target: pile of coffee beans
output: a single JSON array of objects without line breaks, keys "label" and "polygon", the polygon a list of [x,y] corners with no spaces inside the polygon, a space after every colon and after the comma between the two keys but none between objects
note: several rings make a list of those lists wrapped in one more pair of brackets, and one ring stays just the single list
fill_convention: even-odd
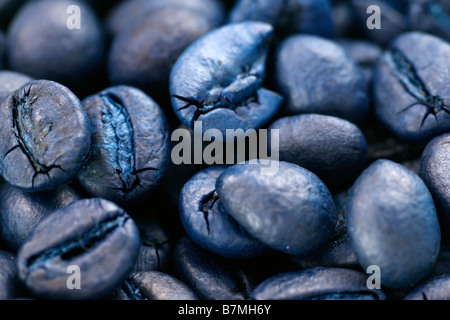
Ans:
[{"label": "pile of coffee beans", "polygon": [[450,1],[444,0],[51,0],[0,0],[0,299],[205,300],[450,300]]}]

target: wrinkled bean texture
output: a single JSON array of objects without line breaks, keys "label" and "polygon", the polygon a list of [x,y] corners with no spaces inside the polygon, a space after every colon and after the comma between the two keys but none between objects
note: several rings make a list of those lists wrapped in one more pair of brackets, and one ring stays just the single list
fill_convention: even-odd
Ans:
[{"label": "wrinkled bean texture", "polygon": [[[138,254],[140,245],[138,229],[131,217],[114,203],[99,198],[80,200],[60,209],[45,217],[32,232],[18,253],[18,259],[19,277],[31,291],[40,297],[52,299],[95,299],[102,298],[121,285],[132,270]],[[68,290],[66,269],[73,265],[78,266],[83,277],[83,284],[79,290]]]},{"label": "wrinkled bean texture", "polygon": [[36,80],[27,83],[22,87],[11,93],[0,102],[0,115],[6,125],[0,127],[0,138],[3,142],[0,146],[0,156],[2,160],[0,164],[0,173],[4,180],[13,185],[27,191],[41,191],[48,190],[67,182],[74,177],[87,157],[90,147],[90,126],[88,118],[78,98],[66,87],[53,81],[41,80]]},{"label": "wrinkled bean texture", "polygon": [[200,246],[222,256],[232,258],[248,258],[263,253],[268,250],[262,243],[254,238],[231,217],[223,208],[218,194],[215,189],[216,179],[228,168],[221,166],[208,168],[202,171],[193,176],[185,185],[181,191],[180,196],[180,217],[185,229],[190,238]]},{"label": "wrinkled bean texture", "polygon": [[132,202],[153,192],[160,183],[168,162],[169,152],[169,134],[165,116],[160,107],[153,100],[138,89],[127,86],[118,86],[109,88],[93,96],[86,98],[83,102],[83,106],[88,115],[92,132],[92,144],[88,159],[78,173],[78,181],[90,194],[122,203]]},{"label": "wrinkled bean texture", "polygon": [[450,44],[434,36],[418,32],[409,32],[401,35],[393,41],[390,47],[379,61],[376,67],[374,77],[375,111],[380,121],[396,135],[403,139],[413,141],[425,141],[450,129],[450,89],[448,85],[450,70]]},{"label": "wrinkled bean texture", "polygon": [[192,44],[178,59],[172,70],[170,78],[170,89],[174,111],[182,123],[187,126],[193,128],[195,121],[203,121],[203,131],[210,129],[219,129],[224,135],[226,129],[236,129],[240,128],[246,130],[250,128],[258,129],[274,116],[281,104],[282,98],[277,94],[261,87],[265,74],[265,65],[269,46],[273,32],[273,26],[260,22],[243,22],[222,27],[209,33]]}]

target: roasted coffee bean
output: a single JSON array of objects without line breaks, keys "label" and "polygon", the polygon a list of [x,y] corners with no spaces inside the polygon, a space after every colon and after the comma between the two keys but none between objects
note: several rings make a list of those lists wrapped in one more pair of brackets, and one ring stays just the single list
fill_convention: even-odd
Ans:
[{"label": "roasted coffee bean", "polygon": [[260,22],[245,22],[228,25],[214,30],[193,43],[178,59],[172,70],[170,78],[170,88],[173,109],[182,123],[193,129],[195,121],[201,121],[203,132],[209,129],[216,129],[222,132],[225,137],[225,129],[258,129],[272,118],[282,103],[282,98],[277,94],[261,87],[265,73],[265,66],[268,49],[273,32],[273,28],[268,24]]},{"label": "roasted coffee bean", "polygon": [[9,183],[26,191],[41,191],[48,190],[67,182],[73,178],[87,157],[90,146],[90,127],[88,118],[78,98],[66,87],[53,81],[41,80],[35,80],[26,84],[3,99],[0,105],[0,116],[4,124],[0,128],[0,160],[0,175]]},{"label": "roasted coffee bean", "polygon": [[431,195],[423,181],[415,174],[400,165],[388,160],[378,160],[363,172],[351,189],[348,201],[347,212],[347,222],[349,236],[359,262],[365,271],[371,265],[379,266],[383,278],[382,282],[384,286],[396,288],[411,288],[430,274],[438,256],[440,245],[440,231],[435,206]]},{"label": "roasted coffee bean", "polygon": [[261,254],[269,250],[262,243],[254,238],[229,215],[223,209],[219,196],[215,190],[216,180],[227,168],[226,166],[218,166],[208,168],[194,175],[184,186],[180,194],[180,218],[186,232],[193,241],[198,245],[219,255],[230,258],[247,258]]},{"label": "roasted coffee bean", "polygon": [[394,40],[390,47],[379,61],[375,69],[374,82],[375,112],[381,122],[393,133],[404,140],[415,141],[421,141],[428,140],[450,129],[450,91],[448,87],[450,76],[450,44],[434,36],[418,32],[412,32],[403,34]]},{"label": "roasted coffee bean", "polygon": [[[102,28],[95,14],[87,3],[80,1],[71,1],[63,0],[57,1],[45,0],[29,1],[22,7],[10,25],[8,31],[7,52],[9,68],[24,73],[39,79],[48,79],[59,82],[71,87],[80,88],[86,83],[86,79],[95,75],[100,69],[104,54],[105,41]],[[74,5],[78,6],[82,18],[79,26],[71,25],[67,11]]]},{"label": "roasted coffee bean", "polygon": [[149,97],[140,90],[127,86],[118,86],[109,88],[84,100],[83,106],[89,117],[92,130],[92,145],[89,156],[85,164],[78,173],[78,181],[91,195],[123,203],[136,201],[152,193],[161,182],[169,159],[169,133],[166,118],[160,107]]},{"label": "roasted coffee bean", "polygon": [[261,174],[264,165],[261,161],[255,164],[247,163],[237,164],[228,169],[217,179],[216,186],[217,193],[225,211],[243,227],[251,235],[269,247],[273,249],[293,255],[305,256],[326,245],[331,239],[336,223],[335,213],[336,209],[329,191],[323,182],[313,173],[297,165],[283,161],[270,163],[278,165],[277,170],[271,174]]},{"label": "roasted coffee bean", "polygon": [[310,35],[294,35],[283,41],[277,48],[275,60],[275,83],[280,92],[286,99],[286,110],[290,113],[296,114],[301,113],[316,113],[337,116],[348,120],[359,125],[363,123],[368,113],[369,103],[367,88],[362,71],[340,46],[329,40]]},{"label": "roasted coffee bean", "polygon": [[129,275],[134,265],[139,252],[140,243],[138,230],[134,222],[127,213],[112,202],[98,198],[92,199],[79,200],[48,215],[36,226],[19,251],[18,258],[19,275],[22,282],[38,297],[49,299],[95,299],[102,298],[111,293],[123,283]]}]

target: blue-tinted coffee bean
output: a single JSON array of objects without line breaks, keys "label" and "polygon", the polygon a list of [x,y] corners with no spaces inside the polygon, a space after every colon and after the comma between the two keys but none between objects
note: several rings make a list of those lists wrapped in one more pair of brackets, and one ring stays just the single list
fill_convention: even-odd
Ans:
[{"label": "blue-tinted coffee bean", "polygon": [[169,236],[165,229],[160,224],[150,219],[142,218],[136,221],[139,228],[141,241],[141,245],[138,258],[134,267],[133,272],[158,271],[165,270],[169,265],[169,261],[171,260],[172,252],[172,247]]},{"label": "blue-tinted coffee bean", "polygon": [[302,269],[317,266],[347,268],[354,268],[358,266],[358,260],[348,237],[346,221],[346,209],[348,198],[348,191],[345,191],[333,196],[333,199],[336,206],[336,218],[337,222],[332,240],[325,248],[306,257],[297,257],[293,256],[291,259],[296,265]]},{"label": "blue-tinted coffee bean", "polygon": [[219,197],[215,189],[216,179],[228,168],[224,166],[217,166],[208,168],[196,174],[186,183],[181,191],[180,196],[179,208],[181,221],[188,236],[198,245],[219,255],[229,258],[249,258],[263,253],[269,250],[263,244],[248,234],[232,217],[227,214],[223,208]]},{"label": "blue-tinted coffee bean", "polygon": [[256,164],[242,163],[233,166],[226,170],[217,180],[216,189],[224,209],[235,220],[251,235],[269,247],[273,249],[293,255],[305,256],[325,246],[332,238],[336,222],[335,213],[336,209],[329,191],[323,182],[313,173],[297,165],[282,161],[274,163],[272,159],[270,166],[278,169],[270,174],[262,174],[264,165],[260,161]]},{"label": "blue-tinted coffee bean", "polygon": [[165,6],[151,14],[145,16],[127,28],[117,36],[112,45],[108,62],[109,77],[113,84],[126,84],[138,87],[153,96],[157,96],[167,92],[170,71],[180,54],[195,40],[204,34],[218,26],[219,21],[208,19],[204,13],[177,6]]},{"label": "blue-tinted coffee bean", "polygon": [[278,146],[280,160],[294,163],[317,174],[320,179],[330,187],[342,186],[351,183],[360,174],[364,167],[367,156],[367,143],[365,137],[357,126],[345,120],[335,117],[316,114],[305,114],[282,118],[271,124],[269,131],[274,129],[279,130],[279,135]]},{"label": "blue-tinted coffee bean", "polygon": [[149,271],[145,272],[140,272],[131,274],[130,278],[123,283],[121,287],[115,295],[114,299],[127,300],[198,300],[197,295],[185,284],[171,275],[156,271]]},{"label": "blue-tinted coffee bean", "polygon": [[[97,72],[102,65],[104,50],[104,38],[101,26],[94,12],[86,3],[79,1],[65,1],[40,0],[27,2],[16,15],[8,30],[8,39],[7,46],[9,68],[24,73],[36,78],[53,80],[69,86],[81,86],[86,80]],[[66,9],[75,4],[80,8],[82,18],[78,29],[75,19],[71,21]]]},{"label": "blue-tinted coffee bean", "polygon": [[443,0],[415,0],[410,3],[408,14],[409,25],[415,30],[418,30],[436,35],[445,40],[450,42],[450,2]]},{"label": "blue-tinted coffee bean", "polygon": [[377,61],[383,53],[381,48],[379,46],[372,42],[361,40],[355,40],[343,39],[338,42],[347,53],[359,66],[363,72],[366,79],[366,81],[369,85],[372,83],[373,75],[373,68]]},{"label": "blue-tinted coffee bean", "polygon": [[[129,275],[135,263],[140,248],[139,232],[134,222],[126,212],[115,204],[103,199],[96,198],[77,201],[46,216],[35,228],[19,251],[18,258],[19,275],[22,282],[38,297],[49,299],[96,299],[104,297],[118,288]],[[75,289],[78,284],[79,288]]]},{"label": "blue-tinted coffee bean", "polygon": [[411,288],[430,274],[438,256],[440,244],[440,231],[435,206],[431,195],[423,181],[416,175],[397,163],[387,160],[378,160],[365,170],[352,187],[347,205],[347,217],[348,233],[359,262],[364,270],[373,265],[379,266],[382,276],[382,282],[386,287],[399,288]]},{"label": "blue-tinted coffee bean", "polygon": [[89,117],[92,129],[92,145],[88,159],[78,173],[78,180],[84,189],[92,195],[121,203],[136,201],[153,192],[160,183],[166,169],[169,159],[169,131],[165,116],[158,104],[140,90],[126,86],[119,86],[109,88],[84,100],[83,106]]},{"label": "blue-tinted coffee bean", "polygon": [[424,150],[421,160],[421,164],[420,175],[429,189],[433,196],[440,219],[441,225],[444,228],[443,232],[450,232],[450,229],[447,231],[450,226],[450,180],[449,176],[450,172],[450,158],[449,154],[450,148],[450,134],[447,133],[431,140]]},{"label": "blue-tinted coffee bean", "polygon": [[174,266],[177,277],[185,283],[197,294],[200,299],[207,300],[241,300],[248,299],[250,293],[254,286],[245,273],[236,264],[235,260],[229,260],[213,254],[208,251],[203,249],[192,242],[188,237],[184,237],[178,243],[175,249],[174,258]]},{"label": "blue-tinted coffee bean", "polygon": [[7,96],[10,93],[18,89],[24,85],[28,82],[33,80],[32,78],[26,75],[17,72],[4,70],[0,72],[0,100]]},{"label": "blue-tinted coffee bean", "polygon": [[450,91],[448,85],[450,78],[450,44],[434,36],[418,32],[410,32],[402,35],[395,39],[390,47],[379,61],[375,69],[374,80],[375,112],[380,121],[393,133],[403,139],[411,141],[423,141],[450,130]]},{"label": "blue-tinted coffee bean", "polygon": [[[387,46],[394,38],[408,29],[408,24],[406,14],[406,8],[399,4],[403,0],[352,0],[351,2],[355,13],[358,29],[363,31],[365,37],[383,46]],[[373,5],[378,6],[380,10],[368,12],[368,8]],[[379,24],[377,27],[377,17],[378,19]]]},{"label": "blue-tinted coffee bean", "polygon": [[246,130],[250,128],[258,129],[274,116],[281,104],[282,100],[281,96],[262,87],[265,71],[265,65],[268,48],[274,29],[268,24],[260,22],[244,22],[225,26],[210,32],[193,43],[178,59],[172,70],[170,77],[170,91],[172,98],[172,106],[181,122],[192,129],[195,121],[202,121],[203,132],[209,129],[218,129],[225,135],[225,129],[241,129]]},{"label": "blue-tinted coffee bean", "polygon": [[0,105],[0,117],[4,124],[0,128],[0,175],[9,183],[26,191],[41,191],[48,190],[65,183],[73,178],[87,157],[90,146],[90,127],[89,120],[78,98],[66,87],[53,81],[41,80],[29,82],[3,99]]},{"label": "blue-tinted coffee bean", "polygon": [[0,251],[0,300],[8,300],[16,298],[18,284],[17,267],[15,256],[11,253],[3,251]]},{"label": "blue-tinted coffee bean", "polygon": [[80,195],[73,189],[69,186],[63,186],[53,190],[45,192],[28,193],[13,187],[8,184],[3,184],[0,189],[0,239],[7,245],[9,249],[15,252],[17,251],[34,228],[44,216],[53,211],[80,199]]},{"label": "blue-tinted coffee bean", "polygon": [[284,32],[293,33],[306,33],[326,37],[333,37],[334,33],[334,26],[332,16],[332,7],[329,0],[291,0],[287,1],[281,0],[259,0],[255,1],[251,0],[239,0],[230,13],[229,22],[234,23],[245,21],[261,21],[270,24]]},{"label": "blue-tinted coffee bean", "polygon": [[282,273],[266,280],[257,286],[251,294],[251,298],[257,300],[384,300],[386,295],[380,290],[368,289],[367,284],[367,275],[361,272],[349,269],[315,267],[297,272]]},{"label": "blue-tinted coffee bean", "polygon": [[117,36],[130,25],[146,16],[158,14],[160,10],[164,10],[171,9],[174,14],[174,18],[176,19],[176,11],[181,9],[182,11],[187,10],[197,14],[197,19],[206,19],[210,25],[216,27],[220,25],[224,19],[224,14],[225,10],[221,1],[219,0],[192,0],[188,1],[178,0],[154,0],[150,1],[146,0],[131,0],[127,1],[121,1],[111,10],[106,19],[107,27],[109,31],[113,36]]},{"label": "blue-tinted coffee bean", "polygon": [[437,277],[427,281],[416,288],[403,299],[406,300],[450,300],[450,275],[448,274],[443,276]]},{"label": "blue-tinted coffee bean", "polygon": [[361,70],[339,45],[329,40],[309,35],[296,35],[288,38],[281,43],[277,49],[275,60],[275,82],[281,93],[286,99],[286,110],[291,113],[316,113],[336,116],[350,121],[357,124],[362,124],[367,116],[369,103],[364,75]]}]

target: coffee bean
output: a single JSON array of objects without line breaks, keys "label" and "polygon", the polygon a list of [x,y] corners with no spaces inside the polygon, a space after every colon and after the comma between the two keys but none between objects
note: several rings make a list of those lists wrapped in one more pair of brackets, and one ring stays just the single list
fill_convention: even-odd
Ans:
[{"label": "coffee bean", "polygon": [[359,262],[365,271],[371,265],[379,266],[382,274],[383,286],[402,289],[411,288],[430,274],[438,256],[440,244],[440,231],[435,206],[430,193],[421,179],[416,175],[400,165],[388,160],[378,160],[365,170],[352,187],[349,197],[347,211],[348,233]]},{"label": "coffee bean", "polygon": [[[19,275],[24,284],[37,296],[48,299],[96,299],[105,297],[120,286],[130,273],[136,261],[140,246],[138,230],[133,220],[120,208],[111,202],[99,198],[80,200],[53,212],[41,220],[19,251],[18,256]],[[71,283],[70,272],[74,273],[74,277],[79,276],[79,287],[75,289],[68,284],[77,285],[76,277]],[[70,269],[71,266],[77,266],[78,274]]]},{"label": "coffee bean", "polygon": [[172,70],[170,78],[170,88],[173,109],[182,123],[193,129],[194,121],[202,121],[203,132],[209,129],[217,129],[225,135],[226,129],[258,129],[274,116],[281,104],[282,98],[277,94],[262,88],[268,47],[274,30],[269,24],[258,22],[245,22],[229,25],[219,28],[209,33],[192,44],[178,59]]},{"label": "coffee bean", "polygon": [[254,238],[234,220],[231,216],[226,213],[221,204],[220,198],[215,189],[216,179],[228,168],[224,166],[216,166],[204,170],[194,175],[184,186],[180,194],[180,218],[186,232],[195,243],[204,248],[219,255],[230,258],[247,258],[261,254],[269,250],[262,243]]},{"label": "coffee bean", "polygon": [[393,133],[404,140],[415,141],[425,141],[449,130],[450,126],[450,93],[447,85],[450,78],[450,44],[434,36],[418,32],[410,32],[402,35],[397,38],[379,61],[375,70],[374,80],[375,112],[381,122]]},{"label": "coffee bean", "polygon": [[89,117],[92,129],[92,145],[89,156],[85,164],[78,173],[78,181],[91,195],[123,203],[127,203],[139,200],[153,192],[160,183],[166,168],[169,157],[169,134],[165,116],[160,107],[149,97],[141,91],[132,87],[123,86],[109,88],[84,100],[83,106]]},{"label": "coffee bean", "polygon": [[0,115],[4,125],[0,126],[0,138],[3,142],[0,146],[0,175],[9,183],[26,191],[42,191],[51,189],[72,179],[86,158],[90,147],[90,127],[87,115],[83,109],[79,100],[70,90],[62,85],[52,81],[42,80],[37,80],[29,82],[3,99],[0,105]]},{"label": "coffee bean", "polygon": [[256,164],[237,164],[226,170],[218,179],[216,183],[216,189],[225,211],[243,227],[251,235],[269,247],[293,255],[305,256],[326,245],[331,239],[336,223],[335,213],[336,209],[329,191],[325,185],[316,175],[301,167],[291,163],[280,161],[278,169],[274,174],[268,175],[261,174],[261,169],[264,165],[260,162]]}]

